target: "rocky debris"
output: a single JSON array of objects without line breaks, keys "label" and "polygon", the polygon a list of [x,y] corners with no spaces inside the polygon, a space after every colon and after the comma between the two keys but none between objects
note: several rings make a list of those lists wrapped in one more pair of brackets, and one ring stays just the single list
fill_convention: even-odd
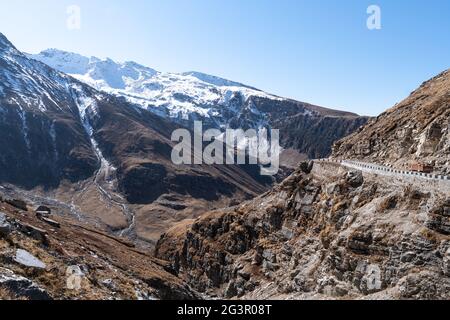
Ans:
[{"label": "rocky debris", "polygon": [[22,200],[18,199],[7,199],[3,201],[5,202],[16,208],[24,211],[28,211],[28,208],[26,202]]},{"label": "rocky debris", "polygon": [[8,233],[7,237],[0,236],[0,298],[13,299],[45,300],[49,299],[62,300],[79,299],[83,300],[136,299],[201,299],[200,295],[168,271],[168,262],[155,259],[147,253],[101,230],[94,229],[68,217],[58,216],[58,223],[62,226],[58,230],[33,214],[26,214],[0,202],[0,226],[7,226]]},{"label": "rocky debris", "polygon": [[31,254],[27,251],[22,249],[18,249],[15,254],[14,261],[27,267],[29,267],[39,269],[45,269],[46,267],[45,263],[44,263],[40,260]]},{"label": "rocky debris", "polygon": [[349,171],[346,175],[346,180],[349,184],[351,187],[356,188],[360,187],[364,182],[364,180],[363,175],[361,171]]}]

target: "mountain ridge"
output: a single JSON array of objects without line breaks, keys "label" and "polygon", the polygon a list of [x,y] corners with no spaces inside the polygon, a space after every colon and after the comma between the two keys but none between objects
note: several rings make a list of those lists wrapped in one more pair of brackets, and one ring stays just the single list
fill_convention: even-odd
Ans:
[{"label": "mountain ridge", "polygon": [[[204,127],[223,130],[227,128],[258,129],[262,127],[280,129],[286,148],[292,148],[312,158],[327,157],[331,152],[331,146],[334,141],[354,131],[369,119],[353,113],[325,108],[306,103],[280,97],[240,83],[199,72],[173,73],[163,73],[132,62],[118,63],[108,59],[88,58],[75,54],[57,50],[49,50],[36,55],[30,55],[31,58],[44,62],[57,69],[68,72],[73,71],[72,76],[98,89],[124,98],[128,101],[167,119],[192,128],[194,121],[203,121]],[[311,139],[314,135],[319,139]],[[78,66],[81,59],[82,67]],[[333,128],[328,130],[326,126]]]}]

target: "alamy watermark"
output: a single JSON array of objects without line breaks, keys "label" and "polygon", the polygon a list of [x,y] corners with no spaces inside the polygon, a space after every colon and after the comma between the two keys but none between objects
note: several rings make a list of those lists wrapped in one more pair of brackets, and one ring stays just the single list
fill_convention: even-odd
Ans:
[{"label": "alamy watermark", "polygon": [[203,132],[203,123],[200,121],[195,121],[193,135],[188,129],[178,129],[173,132],[171,141],[179,143],[172,149],[172,162],[177,165],[183,165],[202,164],[213,165],[252,164],[261,166],[261,175],[268,175],[272,176],[277,174],[279,170],[280,147],[279,140],[279,130],[260,128],[259,130],[251,129],[245,131],[242,129],[228,129],[224,132],[217,129],[209,129]]},{"label": "alamy watermark", "polygon": [[375,290],[379,290],[382,288],[381,271],[380,267],[375,264],[373,264],[368,266],[367,273],[367,288],[372,291]]},{"label": "alamy watermark", "polygon": [[83,272],[79,266],[73,265],[75,266],[69,266],[66,270],[66,285],[67,289],[77,291],[81,290],[82,286],[82,281],[84,276]]},{"label": "alamy watermark", "polygon": [[371,30],[381,30],[382,26],[381,17],[381,10],[380,6],[376,5],[370,5],[367,9],[367,13],[369,16],[366,23],[368,29]]},{"label": "alamy watermark", "polygon": [[76,5],[72,5],[67,7],[66,12],[67,15],[66,26],[68,30],[80,30],[81,28],[81,10],[80,6]]}]

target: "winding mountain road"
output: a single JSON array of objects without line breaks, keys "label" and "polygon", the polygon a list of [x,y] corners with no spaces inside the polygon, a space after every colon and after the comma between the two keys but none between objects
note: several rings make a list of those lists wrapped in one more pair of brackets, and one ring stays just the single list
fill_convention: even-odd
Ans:
[{"label": "winding mountain road", "polygon": [[314,160],[320,163],[336,163],[349,168],[360,170],[364,172],[375,174],[401,178],[413,178],[424,179],[441,182],[445,183],[450,185],[450,176],[409,171],[402,170],[391,167],[357,161],[349,160],[343,160],[333,159],[327,158],[329,159],[320,159]]}]

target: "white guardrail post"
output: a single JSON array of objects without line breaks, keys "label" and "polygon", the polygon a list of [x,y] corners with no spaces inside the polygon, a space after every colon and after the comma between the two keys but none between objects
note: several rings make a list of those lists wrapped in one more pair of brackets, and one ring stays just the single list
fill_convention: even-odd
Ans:
[{"label": "white guardrail post", "polygon": [[327,158],[327,159],[322,158],[318,159],[312,161],[336,163],[343,165],[347,164],[353,166],[369,170],[381,172],[389,172],[394,174],[399,175],[410,177],[419,177],[436,180],[443,181],[450,181],[450,176],[446,175],[430,174],[429,173],[417,172],[408,171],[396,169],[391,165],[383,166],[357,161],[348,160],[334,159]]}]

